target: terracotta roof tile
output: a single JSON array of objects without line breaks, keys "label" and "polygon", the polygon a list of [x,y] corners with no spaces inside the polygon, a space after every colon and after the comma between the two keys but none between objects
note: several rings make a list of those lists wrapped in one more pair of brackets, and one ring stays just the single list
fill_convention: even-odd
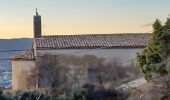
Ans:
[{"label": "terracotta roof tile", "polygon": [[13,55],[12,60],[35,60],[34,52],[33,49],[30,49],[20,52],[14,56]]},{"label": "terracotta roof tile", "polygon": [[43,38],[35,39],[36,47],[40,49],[47,48],[51,48],[62,49],[66,48],[67,49],[81,49],[98,48],[102,47],[111,48],[128,47],[144,47],[146,46],[148,41],[151,37],[151,34],[147,33],[128,33],[123,34],[95,34],[77,35],[64,35],[46,36],[41,37]]}]

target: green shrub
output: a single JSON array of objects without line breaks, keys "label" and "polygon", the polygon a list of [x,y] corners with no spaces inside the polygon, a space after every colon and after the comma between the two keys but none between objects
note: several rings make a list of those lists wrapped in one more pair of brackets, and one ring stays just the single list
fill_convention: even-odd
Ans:
[{"label": "green shrub", "polygon": [[88,94],[86,89],[82,88],[75,88],[77,89],[73,90],[72,97],[73,95],[73,100],[86,100],[86,98],[87,94]]},{"label": "green shrub", "polygon": [[64,95],[59,95],[56,100],[74,100],[72,97]]},{"label": "green shrub", "polygon": [[164,24],[166,25],[162,25],[159,20],[156,20],[154,24],[153,25],[153,30],[154,30],[151,36],[151,38],[147,46],[142,53],[138,53],[137,58],[138,63],[140,67],[146,78],[150,79],[152,78],[152,74],[157,74],[164,75],[170,73],[170,63],[168,59],[169,59],[170,55],[170,37],[170,19],[168,18],[166,23]]},{"label": "green shrub", "polygon": [[3,93],[3,89],[1,87],[0,89],[0,95],[4,94]]}]

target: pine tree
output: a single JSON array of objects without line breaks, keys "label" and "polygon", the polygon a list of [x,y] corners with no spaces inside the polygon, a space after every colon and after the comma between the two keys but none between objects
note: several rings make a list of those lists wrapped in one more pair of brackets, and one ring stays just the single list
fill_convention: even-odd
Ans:
[{"label": "pine tree", "polygon": [[146,78],[152,78],[152,74],[154,73],[158,74],[163,75],[170,73],[170,19],[168,18],[165,24],[166,25],[162,25],[158,19],[157,19],[153,25],[153,32],[151,36],[151,38],[147,46],[142,53],[138,53],[137,58],[138,63],[140,67]]}]

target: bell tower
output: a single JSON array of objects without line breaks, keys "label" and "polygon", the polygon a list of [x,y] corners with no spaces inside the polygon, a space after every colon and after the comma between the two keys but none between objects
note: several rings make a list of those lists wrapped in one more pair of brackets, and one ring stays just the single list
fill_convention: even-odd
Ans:
[{"label": "bell tower", "polygon": [[41,38],[42,34],[41,33],[41,16],[38,14],[37,9],[36,7],[36,16],[35,14],[33,18],[34,28],[34,38]]}]

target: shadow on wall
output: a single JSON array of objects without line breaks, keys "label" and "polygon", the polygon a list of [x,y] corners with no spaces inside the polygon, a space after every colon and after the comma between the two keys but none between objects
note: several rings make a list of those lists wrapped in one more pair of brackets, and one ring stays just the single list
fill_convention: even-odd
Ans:
[{"label": "shadow on wall", "polygon": [[68,90],[68,91],[73,88],[81,86],[84,84],[88,83],[92,83],[97,86],[107,88],[113,87],[118,85],[123,82],[136,78],[140,76],[140,72],[132,61],[132,64],[127,66],[122,66],[122,65],[121,61],[117,58],[112,58],[114,59],[107,60],[103,58],[99,58],[94,55],[75,56],[73,55],[52,56],[52,55],[47,54],[43,56],[38,58],[37,57],[36,65],[36,69],[32,69],[32,76],[28,76],[29,78],[27,79],[33,79],[29,83],[30,87],[32,84],[38,86],[37,88],[57,88],[64,89],[64,91]]}]

